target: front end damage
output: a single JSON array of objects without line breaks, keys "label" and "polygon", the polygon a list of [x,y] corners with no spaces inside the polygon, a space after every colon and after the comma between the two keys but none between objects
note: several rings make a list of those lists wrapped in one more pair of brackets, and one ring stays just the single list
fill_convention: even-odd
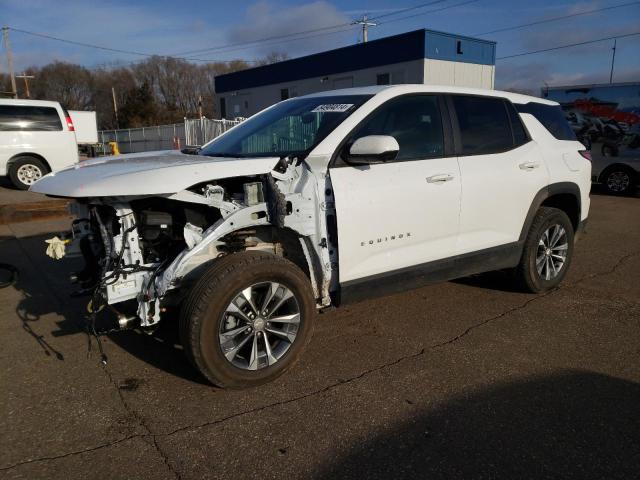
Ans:
[{"label": "front end damage", "polygon": [[[329,236],[327,226],[334,219],[332,190],[328,177],[316,178],[301,160],[284,158],[269,173],[206,181],[172,194],[78,198],[72,207],[76,216],[72,230],[63,239],[68,254],[83,255],[85,268],[73,276],[81,291],[91,295],[89,310],[93,315],[107,306],[117,312],[121,327],[139,326],[149,328],[158,324],[168,306],[178,304],[190,284],[206,266],[219,257],[243,250],[261,250],[286,257],[307,273],[319,308],[331,305],[331,291],[337,287],[337,251],[334,238]],[[124,313],[120,307],[126,305],[129,311]]]}]

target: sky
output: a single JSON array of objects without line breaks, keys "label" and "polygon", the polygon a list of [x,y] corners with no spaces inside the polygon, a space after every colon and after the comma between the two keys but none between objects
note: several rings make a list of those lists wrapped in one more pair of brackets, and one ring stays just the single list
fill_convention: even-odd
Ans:
[{"label": "sky", "polygon": [[[421,28],[428,28],[497,41],[497,57],[640,31],[640,1],[627,6],[515,30],[480,35],[485,32],[560,16],[629,3],[634,0],[570,1],[532,0],[433,0],[433,5],[392,15],[396,10],[428,3],[424,0],[338,0],[300,1],[282,0],[234,1],[102,0],[0,0],[0,24],[28,31],[120,50],[184,57],[196,62],[238,59],[253,60],[274,51],[295,57],[357,43],[362,35],[358,27],[348,25],[352,20],[366,14],[380,24],[369,29],[370,40]],[[499,88],[539,90],[544,84],[555,85],[608,82],[613,41],[598,43],[516,58],[497,60],[495,85]],[[11,30],[10,37],[16,70],[57,60],[77,63],[90,68],[121,65],[142,60],[146,56],[127,53],[106,51],[58,42]],[[614,81],[640,81],[640,36],[618,39]],[[265,39],[307,31],[306,38]],[[0,48],[0,71],[7,71],[4,44]],[[330,31],[324,28],[340,25]]]}]

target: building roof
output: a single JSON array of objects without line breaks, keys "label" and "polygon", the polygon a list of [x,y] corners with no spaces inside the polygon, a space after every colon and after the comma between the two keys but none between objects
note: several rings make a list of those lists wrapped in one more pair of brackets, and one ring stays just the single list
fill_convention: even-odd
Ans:
[{"label": "building roof", "polygon": [[218,76],[215,79],[216,92],[221,93],[274,84],[290,82],[308,78],[320,77],[369,68],[427,58],[490,65],[495,65],[495,42],[431,30],[422,29],[397,35],[284,61]]},{"label": "building roof", "polygon": [[569,85],[547,86],[543,87],[543,90],[555,90],[578,89],[589,89],[596,88],[615,87],[636,86],[640,86],[640,81],[634,81],[630,82],[607,83],[593,84],[579,84]]}]

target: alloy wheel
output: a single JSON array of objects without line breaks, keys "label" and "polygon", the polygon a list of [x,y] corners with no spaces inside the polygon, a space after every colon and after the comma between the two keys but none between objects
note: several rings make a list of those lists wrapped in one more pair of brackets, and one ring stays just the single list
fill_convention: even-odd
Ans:
[{"label": "alloy wheel", "polygon": [[630,179],[629,174],[623,171],[616,171],[609,174],[607,178],[606,184],[609,190],[616,192],[621,192],[626,191],[629,187],[630,183]]},{"label": "alloy wheel", "polygon": [[567,258],[568,246],[568,240],[567,233],[564,227],[558,223],[549,227],[543,234],[539,241],[536,258],[536,266],[539,276],[548,281],[557,277],[565,264]]},{"label": "alloy wheel", "polygon": [[223,314],[218,336],[219,344],[225,358],[236,367],[246,370],[257,370],[274,365],[286,354],[296,339],[301,319],[299,304],[292,291],[284,285],[276,282],[262,282],[248,287],[236,294]]}]

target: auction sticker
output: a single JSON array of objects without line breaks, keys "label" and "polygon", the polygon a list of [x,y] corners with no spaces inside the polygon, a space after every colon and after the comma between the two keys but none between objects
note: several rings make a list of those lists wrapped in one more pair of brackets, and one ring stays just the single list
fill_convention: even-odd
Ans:
[{"label": "auction sticker", "polygon": [[345,112],[351,108],[355,104],[320,104],[310,112],[316,113],[331,112]]}]

